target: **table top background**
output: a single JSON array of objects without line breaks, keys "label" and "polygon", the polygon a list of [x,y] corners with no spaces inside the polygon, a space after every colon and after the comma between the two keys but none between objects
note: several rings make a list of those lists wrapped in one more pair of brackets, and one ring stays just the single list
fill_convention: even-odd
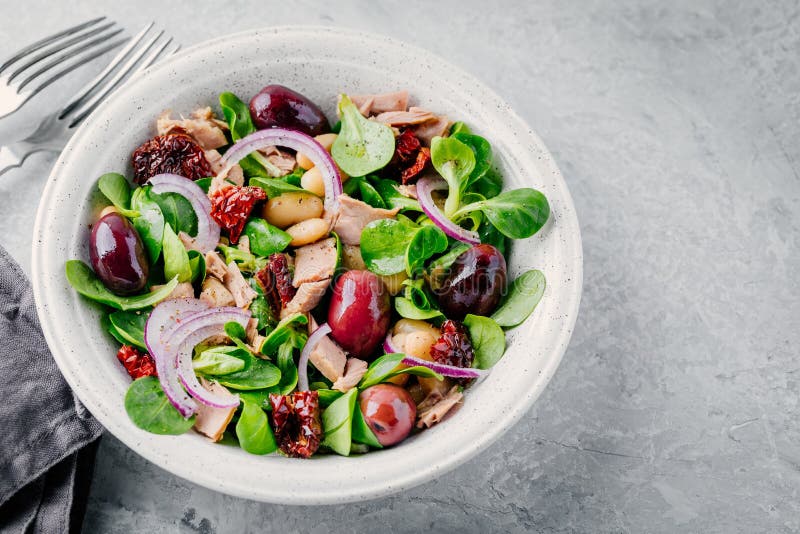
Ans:
[{"label": "table top background", "polygon": [[[336,25],[384,33],[428,48],[474,74],[502,95],[543,138],[561,168],[578,207],[585,252],[584,298],[572,342],[556,375],[531,412],[493,446],[457,470],[411,491],[375,501],[336,507],[273,506],[229,497],[191,484],[148,463],[109,435],[101,443],[84,532],[367,532],[390,526],[396,532],[796,532],[800,530],[800,434],[798,427],[800,316],[800,188],[798,135],[800,9],[795,2],[770,2],[769,8],[742,1],[506,2],[500,8],[454,1],[386,3],[350,2],[200,1],[182,4],[145,0],[126,6],[93,0],[55,5],[39,0],[21,4],[1,0],[0,12],[16,14],[0,22],[2,56],[37,37],[104,12],[133,31],[154,18],[185,45],[253,26],[298,23]],[[31,231],[38,199],[55,156],[42,154],[0,178],[0,241],[29,272]],[[9,141],[31,130],[42,117],[101,67],[94,64],[44,92],[11,118],[0,121],[0,140]]]}]

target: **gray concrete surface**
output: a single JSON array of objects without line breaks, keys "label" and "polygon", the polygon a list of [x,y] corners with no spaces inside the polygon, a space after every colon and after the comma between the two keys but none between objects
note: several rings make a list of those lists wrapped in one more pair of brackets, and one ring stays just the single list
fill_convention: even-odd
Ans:
[{"label": "gray concrete surface", "polygon": [[[799,97],[800,8],[796,2],[641,1],[511,2],[492,8],[453,1],[391,4],[257,1],[171,3],[143,0],[126,7],[94,0],[80,3],[1,2],[0,12],[16,14],[0,21],[3,54],[32,38],[102,11],[134,28],[155,17],[185,45],[255,25],[318,23],[368,29],[417,43],[466,68],[503,95],[540,134],[558,160],[578,206],[585,248],[585,294],[573,341],[556,376],[532,411],[498,443],[458,470],[412,491],[372,502],[336,507],[270,506],[229,497],[196,486],[152,466],[110,436],[102,441],[84,532],[471,532],[800,532],[800,432],[798,428],[800,317],[800,198]],[[0,242],[29,269],[30,234],[36,201],[54,158],[38,155],[19,170],[0,178]],[[87,70],[36,99],[18,117],[0,122],[3,141],[32,127],[35,120],[91,73]]]}]

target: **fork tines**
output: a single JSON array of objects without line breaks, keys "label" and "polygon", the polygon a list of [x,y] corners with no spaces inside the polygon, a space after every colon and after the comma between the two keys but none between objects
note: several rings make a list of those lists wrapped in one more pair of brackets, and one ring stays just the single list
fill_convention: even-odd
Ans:
[{"label": "fork tines", "polygon": [[[20,166],[31,153],[42,150],[60,151],[71,136],[71,130],[89,114],[123,81],[136,75],[161,59],[174,54],[181,48],[164,35],[164,31],[154,32],[152,22],[147,25],[124,46],[101,72],[81,89],[74,96],[62,109],[50,112],[40,122],[35,131],[23,139],[0,148],[0,175],[11,168]],[[56,79],[77,66],[77,61],[89,61],[123,42],[107,43],[119,30],[112,29],[113,24],[98,24],[104,19],[96,19],[63,31],[26,47],[0,66],[0,118],[16,110],[31,96]],[[28,78],[34,79],[39,77],[46,79],[31,89]],[[49,72],[53,65],[64,62],[64,66],[53,73]],[[8,84],[9,80],[16,85],[21,85],[20,90]]]},{"label": "fork tines", "polygon": [[[105,17],[101,17],[83,23],[43,39],[24,48],[0,65],[0,82],[16,89],[16,93],[27,93],[34,94],[62,76],[111,49],[122,44],[124,39],[112,40],[123,31],[114,21],[105,22]],[[29,85],[36,80],[41,80],[40,84],[34,87]]]},{"label": "fork tines", "polygon": [[172,41],[171,37],[167,38],[162,31],[151,33],[154,23],[152,22],[144,27],[111,61],[102,71],[73,97],[57,115],[60,120],[69,117],[70,121],[69,128],[73,127],[79,123],[116,87],[124,80],[137,74],[151,65],[159,59],[173,54],[178,51],[179,45],[167,50]]}]

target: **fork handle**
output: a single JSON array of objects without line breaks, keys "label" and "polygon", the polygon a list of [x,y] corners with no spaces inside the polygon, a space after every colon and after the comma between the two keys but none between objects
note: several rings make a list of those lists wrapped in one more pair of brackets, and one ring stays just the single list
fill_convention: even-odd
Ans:
[{"label": "fork handle", "polygon": [[36,152],[46,150],[57,150],[48,146],[37,145],[24,141],[20,141],[0,147],[0,175],[13,168],[21,166],[28,156]]},{"label": "fork handle", "polygon": [[19,151],[19,148],[14,145],[8,145],[6,146],[0,146],[0,175],[13,168],[21,166],[24,160],[29,155]]}]

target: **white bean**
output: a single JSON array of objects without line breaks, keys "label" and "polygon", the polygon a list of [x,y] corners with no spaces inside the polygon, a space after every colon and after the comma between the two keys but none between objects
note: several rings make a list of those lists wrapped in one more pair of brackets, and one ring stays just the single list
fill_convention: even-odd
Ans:
[{"label": "white bean", "polygon": [[[322,197],[325,193],[325,187],[321,171],[318,167],[314,167],[302,174],[301,181],[301,186],[305,189],[312,192],[317,195]],[[342,182],[344,182],[350,177],[339,169]]]},{"label": "white bean", "polygon": [[407,354],[425,360],[431,360],[430,349],[433,344],[437,342],[437,337],[434,337],[430,332],[423,330],[419,330],[407,334],[405,338],[404,349]]},{"label": "white bean", "polygon": [[406,319],[400,319],[394,326],[393,331],[395,335],[402,333],[406,333],[406,334],[417,331],[424,331],[429,333],[438,339],[440,333],[439,329],[429,323],[420,320]]},{"label": "white bean", "polygon": [[316,242],[327,236],[329,229],[329,222],[321,218],[311,218],[298,223],[291,226],[285,230],[292,238],[290,245],[296,247]]},{"label": "white bean", "polygon": [[[430,353],[430,348],[438,339],[426,328],[412,329],[409,333],[403,332],[394,335],[392,339],[393,345],[399,350],[404,351],[407,355],[412,356],[426,360],[432,360]],[[408,375],[402,374],[388,380],[391,382],[403,386],[408,381]],[[434,384],[424,384],[423,381],[418,379],[422,387],[429,390]],[[401,364],[398,369],[408,367]]]},{"label": "white bean", "polygon": [[391,295],[397,295],[403,288],[402,283],[409,278],[405,270],[404,270],[396,274],[385,276],[381,275],[379,276],[383,281]]},{"label": "white bean", "polygon": [[342,263],[344,268],[348,270],[367,270],[366,264],[365,264],[361,255],[360,246],[354,245],[342,244]]},{"label": "white bean", "polygon": [[[408,333],[405,338],[404,349],[406,354],[425,360],[433,361],[431,354],[431,347],[438,340],[439,334],[425,328]],[[450,389],[451,383],[446,377],[443,381],[434,378],[428,378],[418,377],[418,381],[425,396],[435,392],[444,395]]]},{"label": "white bean", "polygon": [[117,213],[118,211],[116,207],[112,205],[104,208],[103,209],[100,213],[98,220],[106,215],[110,213]]},{"label": "white bean", "polygon": [[323,214],[323,203],[321,199],[314,194],[303,192],[290,192],[269,199],[262,210],[262,216],[271,224],[283,229],[307,219],[318,218]]},{"label": "white bean", "polygon": [[[332,145],[338,136],[336,133],[329,133],[327,134],[322,134],[315,137],[315,140],[321,144],[325,150],[330,153]],[[315,164],[304,154],[298,151],[296,158],[298,165],[305,170],[309,170],[313,168]]]},{"label": "white bean", "polygon": [[305,189],[313,193],[318,196],[323,197],[325,194],[325,190],[324,183],[320,169],[315,166],[304,173],[301,178],[301,186]]}]

